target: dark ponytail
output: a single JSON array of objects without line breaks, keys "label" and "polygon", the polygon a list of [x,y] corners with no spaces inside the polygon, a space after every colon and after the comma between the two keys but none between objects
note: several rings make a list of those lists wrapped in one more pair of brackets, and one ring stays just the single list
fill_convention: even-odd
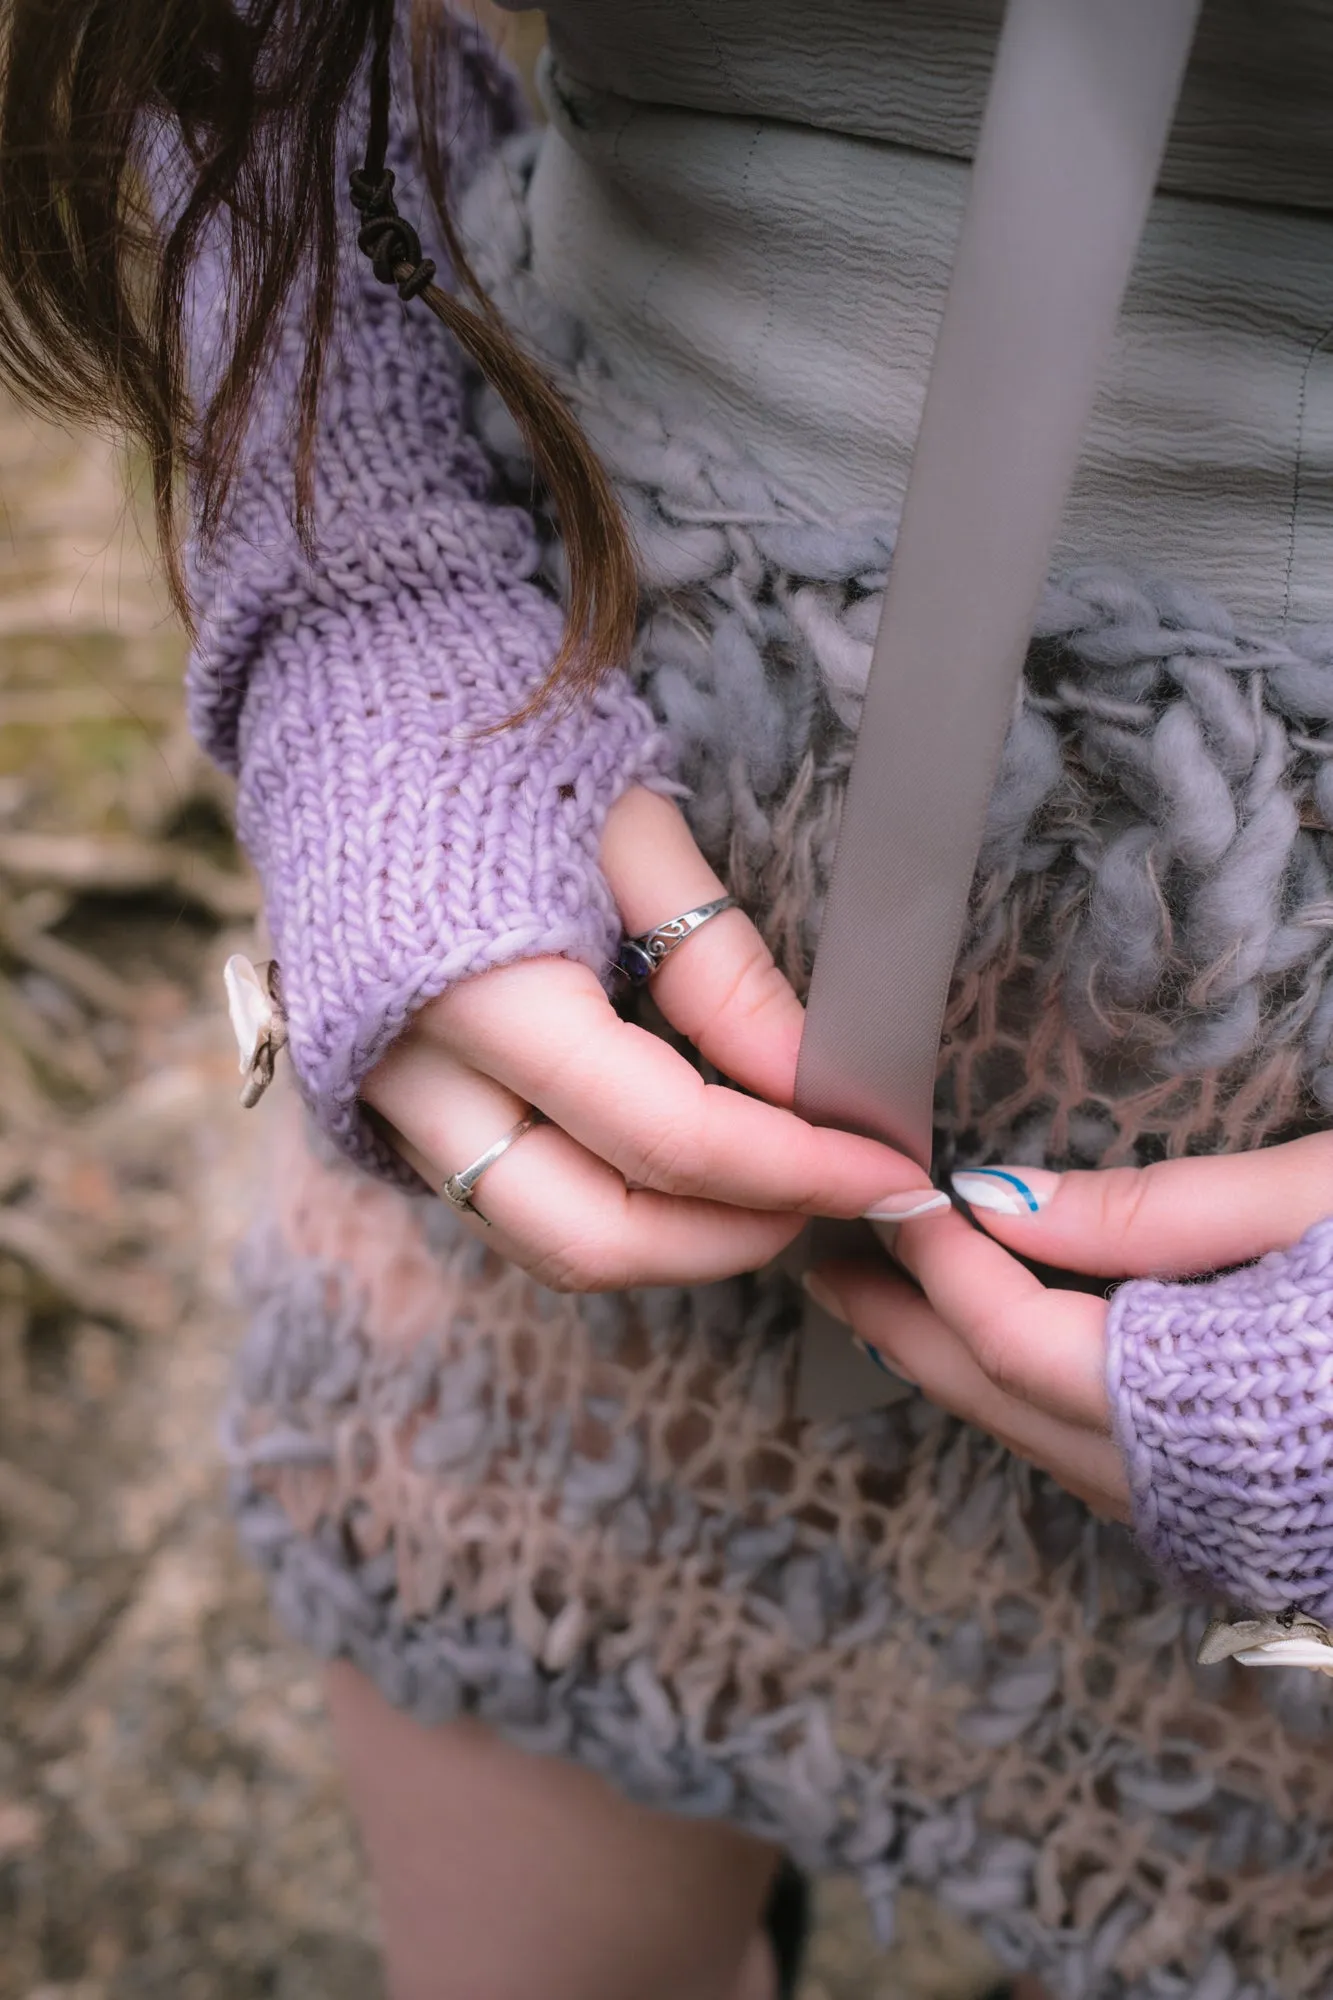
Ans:
[{"label": "dark ponytail", "polygon": [[[144,444],[151,470],[158,530],[175,602],[188,619],[177,502],[182,476],[193,482],[198,533],[205,548],[223,519],[249,421],[253,387],[262,377],[294,285],[308,281],[311,313],[299,395],[294,515],[303,539],[311,537],[311,465],[320,387],[334,307],[341,206],[348,198],[339,156],[340,119],[354,81],[375,49],[387,112],[387,42],[394,0],[0,0],[4,23],[0,108],[0,375],[46,415],[123,427]],[[560,518],[570,583],[565,639],[539,702],[554,689],[590,686],[627,655],[635,618],[635,573],[626,528],[605,475],[564,402],[513,341],[472,274],[449,217],[443,143],[425,114],[426,160],[442,243],[470,303],[430,283],[419,290],[500,393],[522,429]],[[205,230],[220,212],[228,217],[237,313],[209,404],[196,413],[188,396],[183,327],[190,271]],[[140,141],[154,118],[177,124],[191,165],[191,183],[167,232],[158,231],[138,172]],[[422,113],[441,102],[439,64],[448,59],[449,22],[441,0],[412,0],[411,38],[416,96]]]}]

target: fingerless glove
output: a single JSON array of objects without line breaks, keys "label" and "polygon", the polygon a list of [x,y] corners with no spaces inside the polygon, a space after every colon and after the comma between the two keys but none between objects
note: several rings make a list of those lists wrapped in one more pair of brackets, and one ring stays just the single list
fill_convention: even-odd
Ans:
[{"label": "fingerless glove", "polygon": [[1108,1371],[1117,1436],[1129,1470],[1135,1529],[1146,1552],[1173,1585],[1254,1612],[1277,1612],[1293,1606],[1324,1624],[1333,1624],[1333,1223],[1333,1218],[1314,1226],[1294,1247],[1268,1255],[1252,1266],[1198,1283],[1131,1282],[1118,1289],[1110,1305]]},{"label": "fingerless glove", "polygon": [[[486,735],[522,705],[546,676],[561,640],[562,613],[537,578],[540,543],[526,512],[492,500],[493,470],[466,421],[464,359],[436,318],[377,282],[357,249],[350,205],[340,266],[336,340],[328,360],[316,450],[313,555],[301,548],[291,521],[293,426],[305,340],[299,297],[260,393],[231,512],[221,536],[192,566],[200,623],[188,679],[192,725],[209,752],[238,777],[238,831],[259,872],[283,987],[294,1072],[321,1125],[348,1154],[399,1182],[415,1180],[361,1115],[360,1082],[423,1004],[459,980],[518,958],[559,953],[604,972],[618,943],[619,921],[597,859],[606,811],[630,783],[658,781],[664,753],[649,712],[618,676],[592,699]],[[517,94],[482,39],[459,23],[451,46],[450,95],[439,125],[451,138],[451,185],[520,120]],[[214,329],[224,323],[230,272],[221,230],[194,272],[192,362],[206,379]],[[403,213],[428,214],[410,91],[399,90],[390,160]],[[345,169],[360,159],[367,115],[361,92],[344,122]]]}]

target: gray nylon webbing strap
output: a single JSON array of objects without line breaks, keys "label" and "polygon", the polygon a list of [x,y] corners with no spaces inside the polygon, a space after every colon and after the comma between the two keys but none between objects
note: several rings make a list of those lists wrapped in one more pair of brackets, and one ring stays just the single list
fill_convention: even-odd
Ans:
[{"label": "gray nylon webbing strap", "polygon": [[1157,175],[1193,33],[1200,0],[1009,0],[877,639],[812,982],[797,1077],[796,1106],[806,1118],[886,1139],[928,1166],[939,1034],[994,778],[1057,527]]}]

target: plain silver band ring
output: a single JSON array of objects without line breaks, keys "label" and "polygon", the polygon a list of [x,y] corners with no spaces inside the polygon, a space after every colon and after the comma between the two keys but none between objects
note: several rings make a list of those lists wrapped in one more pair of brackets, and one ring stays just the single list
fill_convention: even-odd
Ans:
[{"label": "plain silver band ring", "polygon": [[618,969],[633,984],[642,984],[657,970],[665,959],[704,924],[724,911],[736,907],[735,897],[728,894],[691,909],[658,925],[647,932],[623,939],[617,960]]},{"label": "plain silver band ring", "polygon": [[498,1139],[467,1167],[447,1177],[440,1189],[441,1196],[459,1213],[470,1213],[488,1227],[487,1218],[476,1208],[472,1197],[483,1175],[523,1136],[537,1125],[545,1122],[541,1114],[535,1112],[528,1115]]}]

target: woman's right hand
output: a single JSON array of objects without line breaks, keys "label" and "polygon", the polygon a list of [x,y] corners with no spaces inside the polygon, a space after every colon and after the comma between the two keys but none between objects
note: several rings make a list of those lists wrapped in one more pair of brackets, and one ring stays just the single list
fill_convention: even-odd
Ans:
[{"label": "woman's right hand", "polygon": [[[550,1288],[583,1292],[713,1280],[762,1267],[792,1242],[808,1217],[894,1216],[932,1193],[920,1168],[876,1141],[806,1124],[790,1110],[803,1017],[801,1005],[748,918],[734,909],[712,919],[664,962],[653,978],[653,996],[663,1014],[714,1066],[746,1091],[706,1084],[689,1062],[658,1037],[620,1019],[592,971],[570,960],[545,956],[470,977],[427,1006],[367,1079],[362,1096],[389,1123],[406,1158],[435,1187],[473,1161],[534,1106],[550,1121],[526,1134],[487,1171],[474,1199],[489,1225],[484,1240]],[[626,793],[607,817],[601,861],[629,934],[637,934],[724,892],[674,805],[642,788]]]}]

